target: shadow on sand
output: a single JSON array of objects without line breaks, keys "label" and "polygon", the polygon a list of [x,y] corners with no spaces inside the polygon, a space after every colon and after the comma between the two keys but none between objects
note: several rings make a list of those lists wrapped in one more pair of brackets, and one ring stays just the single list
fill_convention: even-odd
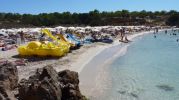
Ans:
[{"label": "shadow on sand", "polygon": [[57,60],[63,57],[56,57],[48,56],[44,57],[34,56],[23,56],[15,55],[13,56],[12,57],[12,58],[21,59],[23,59],[29,62],[35,62],[47,60]]}]

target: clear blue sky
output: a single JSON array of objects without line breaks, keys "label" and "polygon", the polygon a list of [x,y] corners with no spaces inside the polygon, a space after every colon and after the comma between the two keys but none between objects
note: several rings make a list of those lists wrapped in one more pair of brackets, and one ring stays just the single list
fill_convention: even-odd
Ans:
[{"label": "clear blue sky", "polygon": [[156,11],[167,10],[167,11],[171,10],[175,10],[179,11],[179,0],[1,0],[0,3],[0,12],[4,12],[23,13],[29,13],[33,14],[55,12],[63,12],[67,11],[80,13],[78,12],[88,12],[92,10],[97,9],[100,11],[113,11],[125,9],[132,11],[138,11],[143,10],[152,11]]}]

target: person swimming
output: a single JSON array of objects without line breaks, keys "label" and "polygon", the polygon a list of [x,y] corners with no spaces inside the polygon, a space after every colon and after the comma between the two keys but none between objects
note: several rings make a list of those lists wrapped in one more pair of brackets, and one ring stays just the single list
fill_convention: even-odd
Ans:
[{"label": "person swimming", "polygon": [[178,34],[174,33],[172,34],[176,36]]},{"label": "person swimming", "polygon": [[154,38],[156,38],[156,35],[154,35]]},{"label": "person swimming", "polygon": [[165,30],[165,34],[167,34],[167,30]]}]

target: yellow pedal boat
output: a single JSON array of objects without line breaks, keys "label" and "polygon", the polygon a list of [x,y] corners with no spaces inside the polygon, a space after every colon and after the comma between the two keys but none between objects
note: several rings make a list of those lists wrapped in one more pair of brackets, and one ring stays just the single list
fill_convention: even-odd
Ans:
[{"label": "yellow pedal boat", "polygon": [[23,46],[19,46],[18,49],[19,54],[23,56],[34,56],[32,55],[39,56],[54,56],[58,57],[66,55],[69,51],[70,47],[70,44],[66,43],[61,41],[61,42],[55,37],[53,36],[49,30],[45,29],[43,29],[42,32],[43,33],[45,34],[54,40],[54,44],[53,42],[45,41],[46,42],[32,41],[27,44],[28,45]]}]

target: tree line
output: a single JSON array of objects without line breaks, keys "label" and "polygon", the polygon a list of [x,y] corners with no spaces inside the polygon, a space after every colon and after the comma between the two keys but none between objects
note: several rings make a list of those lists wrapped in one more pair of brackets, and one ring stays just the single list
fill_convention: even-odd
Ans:
[{"label": "tree line", "polygon": [[105,11],[101,12],[97,10],[94,10],[87,13],[75,13],[65,12],[61,13],[57,12],[51,13],[41,13],[36,15],[30,14],[7,13],[0,13],[0,23],[1,25],[6,24],[6,25],[11,24],[27,25],[36,26],[47,26],[66,25],[88,25],[92,26],[109,25],[143,25],[150,24],[148,25],[162,24],[164,21],[164,24],[169,25],[175,25],[179,26],[179,12],[173,10],[166,12],[168,11],[157,11],[153,12],[149,11],[142,10],[144,11],[135,11],[129,12],[128,10],[124,10],[112,12],[107,12]]}]

